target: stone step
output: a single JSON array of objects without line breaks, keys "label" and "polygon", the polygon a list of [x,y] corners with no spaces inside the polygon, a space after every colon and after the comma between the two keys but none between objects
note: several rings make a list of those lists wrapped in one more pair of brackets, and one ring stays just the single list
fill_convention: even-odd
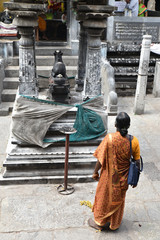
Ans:
[{"label": "stone step", "polygon": [[[138,82],[116,82],[115,87],[117,88],[124,89],[128,90],[126,89],[136,89],[137,83]],[[153,86],[153,82],[147,82],[147,86],[148,90],[150,88],[151,90]]]},{"label": "stone step", "polygon": [[[0,185],[6,185],[23,184],[59,184],[64,183],[64,176],[46,176],[40,177],[42,176],[32,177],[13,177],[5,178],[0,175]],[[92,176],[92,174],[88,175],[83,175],[83,174],[81,175],[69,175],[68,178],[68,183],[77,183],[91,182],[93,181]]]},{"label": "stone step", "polygon": [[[10,144],[8,149],[12,149],[6,152],[8,153],[7,160],[19,159],[28,159],[28,156],[32,156],[29,158],[33,159],[33,160],[38,158],[42,159],[42,158],[51,160],[52,159],[58,159],[63,157],[65,153],[65,142],[60,142],[62,143],[55,142],[48,147],[46,148],[42,148],[38,146],[29,146],[29,144],[24,146],[21,146],[10,143]],[[104,136],[99,137],[99,138],[86,141],[78,142],[70,142],[69,147],[69,157],[72,158],[76,158],[78,159],[84,156],[85,159],[89,154],[92,158],[92,156],[95,150],[101,141],[104,137]]]},{"label": "stone step", "polygon": [[[124,89],[116,89],[116,92],[119,97],[134,96],[135,96],[136,90],[137,89],[127,89],[127,91],[124,87]],[[148,94],[152,94],[152,89],[148,89],[147,87],[146,93]]]},{"label": "stone step", "polygon": [[2,102],[0,105],[0,116],[8,116],[11,111],[12,111],[13,107],[13,102]]},{"label": "stone step", "polygon": [[63,55],[73,56],[74,52],[72,52],[71,48],[68,46],[36,46],[35,53],[36,56],[53,56],[54,51],[59,50],[60,52],[60,49],[63,53]]},{"label": "stone step", "polygon": [[[54,62],[54,56],[36,56],[36,65],[39,66],[53,66]],[[63,61],[66,66],[77,66],[78,58],[78,56],[62,56]],[[13,57],[11,65],[14,66],[18,66],[19,64],[19,56],[14,56],[16,57]]]},{"label": "stone step", "polygon": [[[5,71],[5,75],[7,78],[12,77],[19,77],[19,66],[10,66],[6,67]],[[50,74],[51,74],[52,66],[37,66],[37,74],[42,76],[47,77],[49,78]],[[77,66],[66,66],[67,75],[68,77],[75,76],[76,76],[77,72]]]},{"label": "stone step", "polygon": [[[25,163],[30,163],[35,162],[33,163],[40,162],[42,163],[43,161],[49,163],[64,163],[65,155],[65,151],[58,153],[55,150],[55,153],[49,154],[22,154],[24,153],[18,154],[9,154],[6,159],[7,160],[6,163],[8,162],[11,163],[13,162],[17,164],[20,164],[20,162]],[[93,159],[92,153],[82,153],[82,152],[76,154],[76,160],[74,154],[69,154],[69,162],[71,162],[75,163],[75,161],[80,162],[90,161],[92,162],[94,158]],[[63,145],[63,149],[64,151],[64,147]]]},{"label": "stone step", "polygon": [[[25,168],[26,170],[31,168],[36,169],[64,169],[65,157],[66,156],[62,155],[61,158],[49,159],[27,159],[17,159],[13,160],[9,159],[9,160],[4,162],[3,165],[5,168],[6,166],[8,170],[15,169],[17,170],[17,166],[19,171],[21,169]],[[90,156],[79,156],[79,158],[75,159],[75,157],[71,158],[70,156],[68,164],[70,169],[79,168],[89,168],[93,165],[94,166],[96,162],[96,158],[94,158]]]},{"label": "stone step", "polygon": [[2,96],[2,102],[14,102],[15,100],[16,95],[17,91],[17,89],[4,89],[2,92],[1,98]]},{"label": "stone step", "polygon": [[[19,155],[14,155],[8,156],[6,160],[2,166],[6,168],[4,172],[3,177],[8,179],[14,177],[15,179],[24,177],[23,178],[27,179],[29,177],[41,177],[43,178],[47,176],[50,177],[54,176],[55,178],[60,180],[61,177],[64,176],[64,170],[65,156],[64,147],[60,149],[64,151],[58,154],[58,150],[49,155],[39,154],[40,155],[35,154],[35,155],[30,154],[26,155],[23,155],[23,153]],[[85,179],[89,178],[92,174],[97,160],[89,152],[87,153],[79,153],[77,148],[77,155],[74,151],[72,154],[69,154],[68,165],[68,177],[73,176],[71,177],[75,176],[79,179],[83,174],[83,179],[85,176]]]},{"label": "stone step", "polygon": [[[60,134],[58,131],[54,131],[54,134],[50,132],[51,133],[47,135],[46,138],[47,139],[51,141],[53,141],[53,142],[57,147],[62,146],[64,146],[64,141],[60,141],[60,140],[65,139],[65,135],[64,134]],[[100,144],[101,140],[102,139],[96,140],[98,139],[92,139],[88,141],[80,141],[74,142],[70,142],[70,146],[75,146],[73,147],[77,146],[81,147],[82,145],[82,147],[87,145],[88,146],[97,146],[97,144]],[[21,141],[14,139],[16,138],[12,138],[12,144],[14,144],[18,145],[22,147],[25,147],[34,146],[34,145],[27,143],[23,142],[19,142]],[[49,136],[51,135],[57,135],[55,136]]]},{"label": "stone step", "polygon": [[[61,168],[60,170],[56,169],[49,169],[37,170],[32,169],[32,171],[23,170],[19,169],[18,170],[14,169],[16,170],[8,170],[4,173],[3,177],[5,178],[16,177],[25,177],[42,176],[40,177],[47,176],[57,176],[57,179],[60,176],[64,176],[64,169],[62,170]],[[81,175],[86,175],[84,176],[91,175],[93,173],[93,169],[81,169],[77,168],[79,169],[68,169],[68,175],[76,176]]]},{"label": "stone step", "polygon": [[5,78],[3,81],[3,88],[6,89],[17,89],[18,87],[19,81],[18,77],[8,77],[10,78]]}]

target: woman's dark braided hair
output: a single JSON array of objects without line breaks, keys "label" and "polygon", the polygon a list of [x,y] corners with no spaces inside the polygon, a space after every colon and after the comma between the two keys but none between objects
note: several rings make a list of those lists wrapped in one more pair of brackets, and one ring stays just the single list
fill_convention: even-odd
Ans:
[{"label": "woman's dark braided hair", "polygon": [[116,129],[117,127],[117,131],[119,131],[122,137],[125,137],[126,136],[128,132],[128,128],[130,127],[130,119],[129,115],[125,112],[121,112],[117,115],[115,125]]}]

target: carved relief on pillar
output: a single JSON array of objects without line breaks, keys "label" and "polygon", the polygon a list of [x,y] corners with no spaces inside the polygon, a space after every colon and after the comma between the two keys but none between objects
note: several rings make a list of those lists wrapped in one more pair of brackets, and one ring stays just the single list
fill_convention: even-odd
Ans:
[{"label": "carved relief on pillar", "polygon": [[95,96],[101,94],[101,81],[100,77],[101,65],[101,52],[99,48],[99,51],[90,48],[88,51],[87,71],[86,85],[85,94],[87,96]]},{"label": "carved relief on pillar", "polygon": [[38,91],[37,87],[36,70],[35,53],[34,44],[33,27],[23,28],[24,27],[19,27],[19,32],[21,36],[20,40],[19,41],[19,83],[20,81],[19,88],[19,92],[20,94],[33,95],[37,95]]},{"label": "carved relief on pillar", "polygon": [[87,56],[86,69],[86,79],[84,89],[84,94],[85,98],[87,97],[91,97],[102,94],[101,93],[101,42],[100,38],[102,31],[102,29],[98,28],[87,28],[88,36]]},{"label": "carved relief on pillar", "polygon": [[87,47],[87,32],[85,28],[84,27],[82,22],[80,22],[80,26],[79,41],[79,50],[78,67],[78,73],[76,81],[77,87],[76,86],[76,91],[80,91],[79,92],[83,91],[84,80],[86,72],[86,63]]}]

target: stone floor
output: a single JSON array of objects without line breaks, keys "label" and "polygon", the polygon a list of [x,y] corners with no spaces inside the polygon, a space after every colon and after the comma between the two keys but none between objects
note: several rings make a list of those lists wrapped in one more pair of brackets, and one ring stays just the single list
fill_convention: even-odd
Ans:
[{"label": "stone floor", "polygon": [[[144,240],[159,240],[160,238],[160,148],[160,98],[155,98],[150,94],[145,101],[145,113],[142,115],[133,115],[134,97],[119,98],[119,111],[126,111],[131,117],[131,125],[129,133],[135,135],[139,140],[144,163],[144,170],[141,175],[138,187],[134,189],[130,188],[127,193],[125,211],[123,220],[120,229],[114,232],[109,231],[99,232],[87,226],[87,219],[93,215],[89,207],[79,205],[81,200],[87,200],[93,203],[97,182],[90,183],[78,184],[74,185],[75,191],[72,195],[64,196],[57,193],[57,185],[52,184],[44,185],[16,185],[0,186],[0,240],[76,240],[94,240],[103,239],[133,240],[137,239]],[[2,167],[2,163],[5,158],[5,153],[10,129],[11,115],[4,117],[0,117],[0,164]],[[114,125],[115,117],[109,116],[109,132],[115,131]]]}]

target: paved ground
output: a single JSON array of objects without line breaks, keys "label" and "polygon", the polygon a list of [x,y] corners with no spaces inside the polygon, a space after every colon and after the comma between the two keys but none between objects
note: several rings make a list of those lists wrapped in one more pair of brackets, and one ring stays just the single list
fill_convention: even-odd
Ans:
[{"label": "paved ground", "polygon": [[[129,189],[127,193],[125,211],[123,221],[120,229],[115,232],[97,232],[93,229],[89,228],[87,222],[88,218],[93,215],[89,207],[79,205],[81,200],[90,200],[93,204],[96,186],[96,182],[84,184],[74,184],[75,191],[72,195],[62,196],[57,193],[57,185],[22,185],[0,186],[0,240],[76,240],[93,240],[104,239],[133,240],[137,239],[146,240],[160,240],[160,148],[160,100],[151,96],[147,96],[145,104],[145,114],[139,116],[133,114],[133,108],[134,98],[119,98],[119,111],[125,111],[129,113],[132,120],[130,129],[130,133],[138,137],[144,162],[144,172],[142,173],[138,187],[134,189]],[[1,166],[5,157],[5,153],[9,132],[9,128],[11,117],[0,117],[0,162]],[[115,117],[109,117],[109,132],[115,131],[114,125]]]}]

